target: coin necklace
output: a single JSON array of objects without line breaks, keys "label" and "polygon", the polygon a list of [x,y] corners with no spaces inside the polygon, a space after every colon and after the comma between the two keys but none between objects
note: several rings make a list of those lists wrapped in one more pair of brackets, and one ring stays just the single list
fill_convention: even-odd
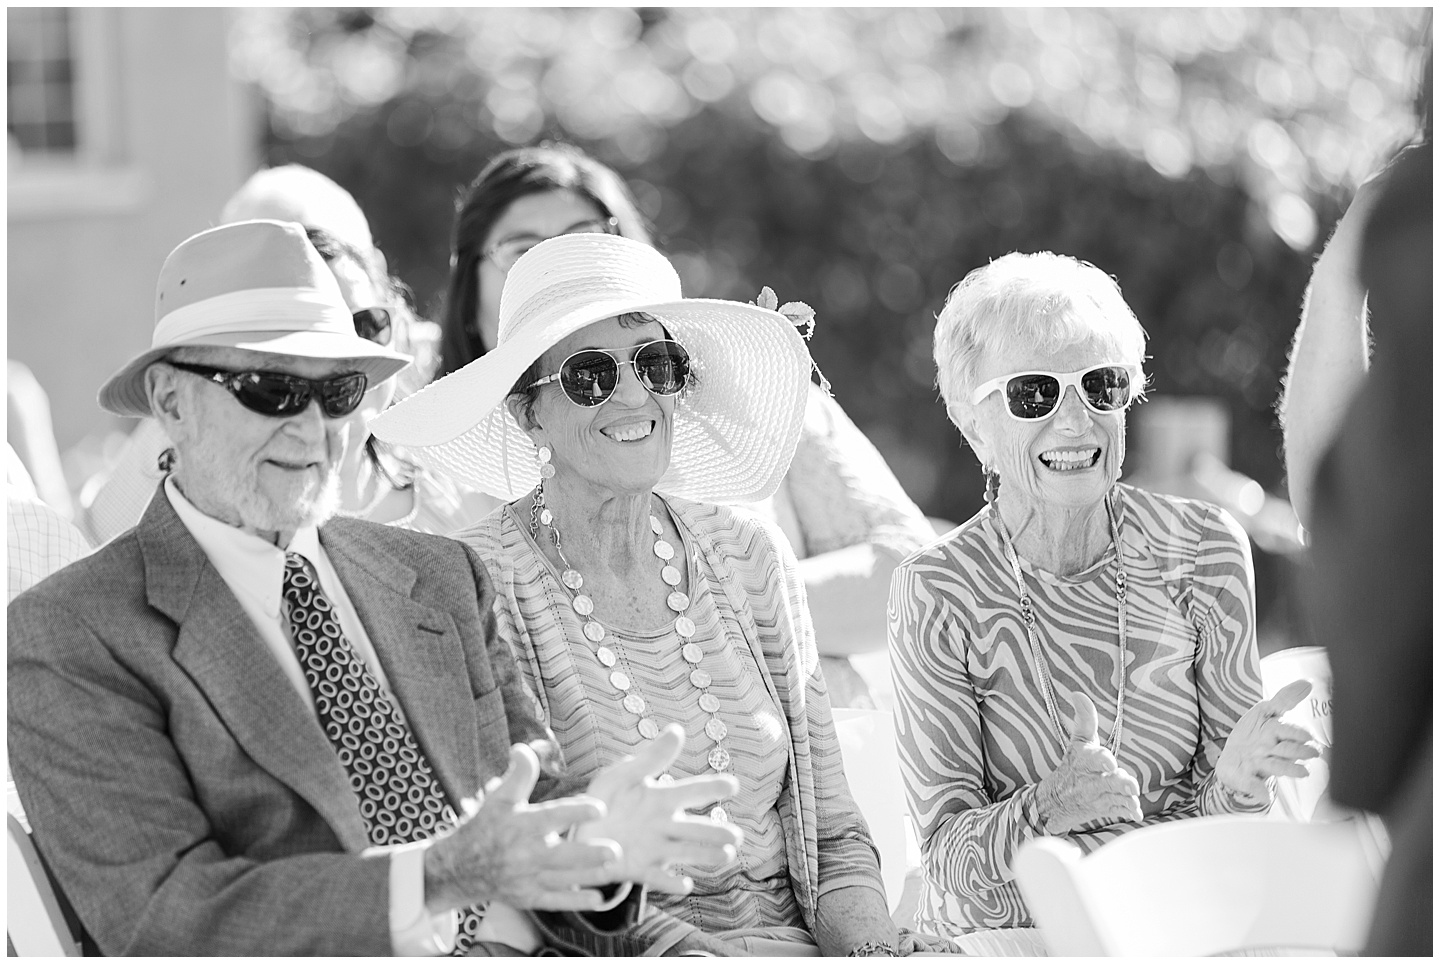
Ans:
[{"label": "coin necklace", "polygon": [[[650,714],[644,698],[632,691],[632,681],[623,670],[616,668],[617,654],[606,644],[607,630],[593,617],[594,601],[583,592],[583,575],[570,564],[562,548],[561,534],[555,525],[553,513],[544,502],[543,480],[535,489],[531,510],[531,535],[535,537],[541,525],[547,528],[563,567],[560,580],[571,594],[571,607],[583,621],[582,634],[595,647],[591,653],[609,673],[609,682],[621,696],[624,709],[638,718],[637,728],[642,737],[648,740],[658,737],[660,726]],[[696,626],[686,614],[690,605],[689,595],[678,589],[682,574],[672,562],[676,553],[674,547],[663,538],[663,526],[653,512],[649,516],[650,529],[655,537],[653,552],[662,563],[661,578],[668,590],[666,605],[675,614],[674,631],[682,641],[681,654],[690,668],[687,678],[700,692],[699,705],[710,717],[703,730],[715,744],[706,757],[713,771],[724,773],[731,767],[731,755],[723,743],[729,729],[719,717],[720,700],[708,690],[712,682],[710,674],[700,666],[705,652],[695,640]],[[715,807],[710,815],[718,820],[726,819],[723,809]]]},{"label": "coin necklace", "polygon": [[[1061,720],[1047,661],[1039,644],[1034,610],[1011,538],[1000,513],[998,502],[991,502],[993,516],[1002,538],[1004,549],[1019,588],[1022,616],[1029,645],[1040,674],[1041,692],[1051,722],[1063,743],[1069,743],[1070,733]],[[1117,706],[1114,726],[1105,747],[1114,755],[1118,750],[1123,722],[1126,688],[1126,665],[1129,660],[1126,619],[1127,576],[1124,566],[1118,517],[1112,493],[1104,499],[1117,561],[1116,586],[1119,657],[1116,670]]]}]

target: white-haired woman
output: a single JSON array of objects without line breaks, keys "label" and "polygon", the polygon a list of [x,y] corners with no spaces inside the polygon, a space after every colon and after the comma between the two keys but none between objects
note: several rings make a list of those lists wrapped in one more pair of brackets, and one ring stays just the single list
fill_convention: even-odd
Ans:
[{"label": "white-haired woman", "polygon": [[679,279],[668,261],[650,246],[607,233],[563,235],[537,244],[510,268],[501,297],[497,343],[491,351],[391,409],[373,423],[377,435],[509,504],[458,536],[476,548],[495,582],[497,630],[510,644],[573,773],[581,776],[631,753],[672,721],[683,725],[689,738],[671,774],[733,773],[741,790],[709,815],[744,830],[738,860],[727,867],[686,866],[695,888],[687,897],[651,896],[652,910],[624,939],[596,944],[597,953],[894,955],[936,946],[891,923],[872,839],[846,784],[797,561],[779,529],[716,502],[751,503],[775,492],[795,448],[805,413],[811,360],[803,340],[783,314],[753,304],[681,297]]},{"label": "white-haired woman", "polygon": [[1306,773],[1301,760],[1318,755],[1304,730],[1278,721],[1310,688],[1302,681],[1261,702],[1250,550],[1244,532],[1224,510],[1206,503],[1158,495],[1118,483],[1125,450],[1125,411],[1142,392],[1145,334],[1114,281],[1095,267],[1061,255],[1009,254],[970,273],[952,292],[938,319],[934,348],[940,390],[950,416],[983,464],[988,507],[939,541],[905,560],[892,581],[890,623],[902,770],[925,861],[919,925],[957,938],[970,951],[1043,953],[1014,880],[1012,861],[1021,843],[1037,835],[1064,835],[1088,851],[1139,825],[1203,814],[1266,811],[1270,777]]}]

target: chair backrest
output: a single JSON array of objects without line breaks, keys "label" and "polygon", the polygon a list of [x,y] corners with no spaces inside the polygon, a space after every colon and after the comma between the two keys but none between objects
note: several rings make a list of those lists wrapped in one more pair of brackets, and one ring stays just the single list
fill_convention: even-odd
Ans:
[{"label": "chair backrest", "polygon": [[81,949],[66,920],[61,903],[38,853],[24,828],[13,814],[7,814],[7,938],[17,956],[81,956]]},{"label": "chair backrest", "polygon": [[1382,868],[1364,839],[1360,821],[1320,824],[1277,822],[1255,816],[1195,817],[1139,828],[1084,856],[1077,845],[1061,838],[1039,837],[1024,844],[1016,858],[1017,881],[1052,956],[1202,956],[1249,950],[1309,950],[1313,952],[1357,952],[1364,944]]},{"label": "chair backrest", "polygon": [[855,801],[865,818],[880,856],[882,877],[890,910],[895,911],[902,895],[909,861],[906,809],[891,714],[883,711],[837,708],[833,712],[848,784]]},{"label": "chair backrest", "polygon": [[1274,818],[1307,821],[1315,817],[1317,808],[1327,791],[1329,779],[1329,749],[1332,742],[1331,706],[1332,678],[1326,651],[1320,647],[1298,647],[1272,652],[1260,661],[1263,693],[1267,699],[1293,680],[1305,679],[1311,682],[1313,689],[1302,702],[1283,716],[1284,721],[1303,727],[1313,735],[1321,747],[1322,756],[1307,762],[1308,776],[1303,778],[1285,777],[1276,778],[1275,803],[1270,812]]}]

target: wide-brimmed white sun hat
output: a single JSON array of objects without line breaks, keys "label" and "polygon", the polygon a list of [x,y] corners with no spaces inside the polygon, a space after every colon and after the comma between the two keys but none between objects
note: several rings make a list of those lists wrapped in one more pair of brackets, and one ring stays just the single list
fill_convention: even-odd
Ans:
[{"label": "wide-brimmed white sun hat", "polygon": [[517,499],[540,481],[535,446],[503,404],[517,380],[549,348],[592,323],[639,311],[657,318],[688,351],[697,383],[677,397],[673,418],[671,459],[656,491],[698,501],[740,503],[763,500],[775,492],[789,466],[803,425],[812,360],[804,339],[791,321],[778,311],[733,301],[682,298],[680,279],[669,261],[653,247],[620,236],[578,233],[545,240],[523,255],[509,271],[501,297],[496,348],[382,413],[369,423],[376,437],[401,446],[421,464],[507,501]]},{"label": "wide-brimmed white sun hat", "polygon": [[299,223],[252,219],[225,225],[193,235],[174,249],[163,264],[156,291],[155,324],[151,348],[131,360],[101,387],[98,400],[102,408],[119,415],[143,417],[151,414],[144,382],[145,369],[181,346],[236,348],[278,355],[347,360],[368,376],[371,387],[391,377],[408,365],[412,358],[360,337],[337,282]]}]

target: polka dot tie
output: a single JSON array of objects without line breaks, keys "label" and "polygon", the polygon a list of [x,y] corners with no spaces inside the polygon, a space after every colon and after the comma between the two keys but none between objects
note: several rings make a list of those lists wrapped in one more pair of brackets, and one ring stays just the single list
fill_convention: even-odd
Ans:
[{"label": "polka dot tie", "polygon": [[[309,561],[295,553],[286,553],[282,594],[293,644],[314,699],[317,717],[348,775],[373,845],[399,844],[427,839],[456,822],[456,815],[448,803],[432,769],[394,703],[350,645]],[[463,955],[473,945],[484,913],[479,907],[462,910],[454,954]]]}]

